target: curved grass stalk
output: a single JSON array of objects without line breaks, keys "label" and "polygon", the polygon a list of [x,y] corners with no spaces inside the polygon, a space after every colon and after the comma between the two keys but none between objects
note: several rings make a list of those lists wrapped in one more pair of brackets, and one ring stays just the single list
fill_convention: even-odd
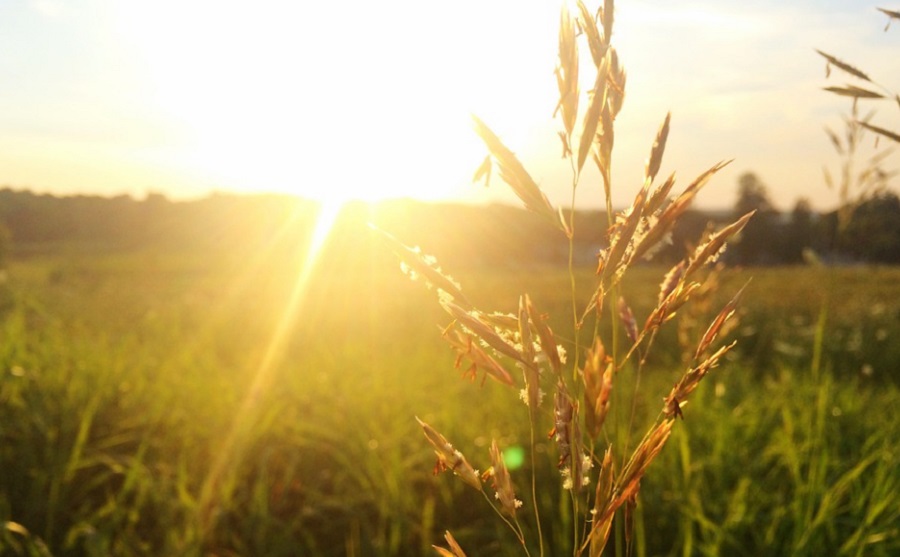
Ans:
[{"label": "curved grass stalk", "polygon": [[[564,7],[560,19],[558,82],[560,97],[557,109],[562,121],[563,158],[569,161],[572,175],[570,212],[556,211],[520,160],[483,121],[473,117],[476,130],[490,152],[475,176],[489,175],[493,166],[530,211],[567,236],[573,335],[572,376],[569,380],[557,347],[558,339],[525,293],[519,299],[518,315],[484,314],[467,303],[459,288],[434,265],[414,251],[400,250],[431,275],[438,288],[441,306],[450,314],[461,335],[453,344],[460,357],[471,360],[474,373],[480,367],[509,386],[516,385],[499,360],[513,363],[525,371],[524,393],[529,419],[532,505],[540,556],[546,553],[539,500],[537,442],[542,371],[545,386],[551,373],[556,386],[554,425],[564,488],[570,490],[573,555],[579,557],[590,547],[590,557],[600,557],[613,526],[616,533],[615,555],[621,556],[634,550],[631,510],[639,493],[641,477],[667,441],[684,400],[731,345],[700,362],[700,357],[713,341],[724,317],[705,334],[696,353],[697,365],[688,370],[667,398],[660,415],[632,451],[630,447],[643,371],[658,330],[688,299],[698,285],[686,278],[715,258],[727,239],[744,226],[750,214],[709,238],[665,278],[658,305],[640,331],[625,302],[606,304],[611,331],[608,351],[600,340],[605,300],[620,300],[621,282],[628,269],[666,238],[697,192],[724,163],[713,165],[672,202],[668,198],[675,176],[654,188],[668,133],[670,117],[666,117],[657,134],[645,170],[644,183],[629,208],[616,215],[613,211],[611,174],[615,119],[624,98],[625,75],[609,42],[613,20],[613,0],[606,0],[594,16],[578,1],[579,16],[573,18]],[[599,256],[595,293],[581,313],[579,306],[576,267],[576,193],[587,156],[591,154],[600,172],[606,209],[608,248]],[[506,469],[495,443],[491,451],[497,483],[502,509],[482,493],[530,556],[525,534],[509,503],[511,490]],[[586,37],[597,73],[584,110],[579,113],[579,37]],[[444,464],[480,490],[479,478],[464,474],[471,466],[442,438],[430,436]],[[624,408],[627,392],[613,386],[613,379],[636,354],[639,358],[633,376],[631,409]],[[589,314],[594,318],[592,346],[584,348],[580,333]],[[601,465],[596,491],[581,492],[591,483],[590,470],[595,461]],[[602,462],[596,453],[595,442],[602,437],[606,444]],[[623,325],[632,346],[623,346]],[[574,130],[580,119],[580,137]]]},{"label": "curved grass stalk", "polygon": [[536,410],[531,407],[529,411],[530,419],[530,444],[532,503],[534,511],[535,522],[538,535],[539,551],[540,556],[543,557],[544,553],[544,543],[537,494],[536,459],[536,445],[535,434],[536,424],[535,416]]},{"label": "curved grass stalk", "polygon": [[526,556],[531,557],[526,543],[524,533],[518,520],[515,517],[511,522],[495,504],[488,495],[486,491],[482,491],[482,494],[490,506],[500,518],[513,532],[522,546]]}]

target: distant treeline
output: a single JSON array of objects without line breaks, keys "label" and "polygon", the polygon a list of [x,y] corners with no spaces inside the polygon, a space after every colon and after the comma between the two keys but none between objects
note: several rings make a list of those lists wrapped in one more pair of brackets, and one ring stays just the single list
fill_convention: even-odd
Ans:
[{"label": "distant treeline", "polygon": [[[0,237],[5,250],[20,254],[70,248],[108,250],[164,249],[243,253],[264,246],[268,249],[299,249],[309,240],[319,212],[317,203],[285,195],[237,195],[215,194],[199,200],[174,202],[157,193],[140,200],[131,197],[57,196],[5,189],[0,190]],[[558,264],[568,262],[568,240],[523,209],[500,205],[482,206],[393,201],[371,205],[351,202],[342,211],[329,244],[334,252],[380,249],[367,224],[371,222],[409,245],[417,245],[449,266]],[[754,207],[758,213],[725,255],[731,264],[766,265],[799,263],[810,250],[826,261],[888,263],[900,263],[900,198],[885,192],[858,205],[841,227],[837,213],[817,214],[801,203],[790,214],[781,214],[768,206]],[[695,211],[685,214],[673,233],[669,244],[655,255],[656,260],[676,261],[701,240],[705,230],[729,222],[748,207],[737,207],[732,211],[706,212]],[[608,221],[603,211],[579,211],[575,219],[576,240],[574,256],[577,264],[588,265],[596,262],[597,253],[604,248]]]}]

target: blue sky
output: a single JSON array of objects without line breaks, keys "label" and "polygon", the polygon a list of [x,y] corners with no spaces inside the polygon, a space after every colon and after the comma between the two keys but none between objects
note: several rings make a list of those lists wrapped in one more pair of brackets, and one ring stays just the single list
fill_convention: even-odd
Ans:
[{"label": "blue sky", "polygon": [[[568,204],[570,186],[552,120],[557,2],[500,0],[348,2],[237,2],[201,0],[0,0],[0,185],[58,193],[133,194],[159,190],[174,198],[197,197],[212,190],[287,191],[314,197],[414,197],[474,201],[511,200],[498,181],[486,190],[467,181],[483,153],[469,126],[468,113],[475,112],[508,142],[556,203]],[[788,211],[800,195],[822,208],[832,207],[837,197],[823,185],[822,166],[838,164],[822,127],[837,126],[850,103],[821,91],[823,85],[844,83],[836,72],[828,83],[816,47],[859,66],[889,87],[900,88],[900,24],[883,33],[887,18],[874,8],[900,9],[891,3],[850,0],[780,2],[619,0],[614,43],[628,72],[625,106],[617,123],[614,186],[620,204],[632,197],[656,129],[668,110],[674,116],[663,172],[676,171],[682,185],[719,159],[735,159],[699,201],[704,206],[731,206],[739,174],[752,170],[766,183],[777,206]],[[599,206],[601,196],[596,177],[587,176],[578,189],[579,203]],[[886,103],[875,118],[887,127],[900,127],[900,110]]]}]

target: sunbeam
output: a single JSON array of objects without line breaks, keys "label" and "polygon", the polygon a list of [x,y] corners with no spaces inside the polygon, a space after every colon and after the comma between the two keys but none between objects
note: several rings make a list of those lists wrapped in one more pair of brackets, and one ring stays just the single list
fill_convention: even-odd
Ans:
[{"label": "sunbeam", "polygon": [[[303,307],[309,283],[325,245],[344,204],[336,200],[320,203],[315,223],[303,256],[299,258],[300,262],[293,287],[254,374],[253,379],[244,397],[201,490],[198,512],[201,533],[204,537],[215,525],[215,515],[216,499],[221,492],[219,486],[231,464],[240,462],[248,437],[258,416],[259,403],[270,386],[273,372],[282,359],[297,315]],[[284,229],[289,229],[291,222],[287,222]]]}]

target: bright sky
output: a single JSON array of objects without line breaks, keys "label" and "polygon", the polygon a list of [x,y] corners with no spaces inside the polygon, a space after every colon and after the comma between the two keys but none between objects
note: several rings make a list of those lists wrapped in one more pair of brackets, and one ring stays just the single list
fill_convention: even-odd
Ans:
[{"label": "bright sky", "polygon": [[[53,193],[132,194],[159,191],[173,198],[192,198],[213,191],[286,191],[315,198],[361,198],[408,197],[477,201],[513,199],[498,179],[487,190],[468,181],[485,153],[470,127],[469,113],[477,113],[516,151],[554,203],[568,205],[570,183],[553,120],[558,2],[543,0],[401,0],[333,2],[190,0],[0,0],[0,185]],[[710,207],[731,207],[739,174],[753,170],[767,185],[777,207],[788,211],[799,196],[809,197],[818,208],[831,208],[837,197],[824,186],[821,167],[838,163],[822,127],[837,126],[850,102],[821,91],[822,86],[843,84],[843,76],[826,82],[816,47],[858,66],[890,87],[900,88],[900,23],[883,33],[887,18],[874,8],[900,9],[890,1],[830,0],[687,0],[618,0],[614,41],[628,74],[625,105],[617,122],[613,177],[617,203],[624,204],[634,195],[654,133],[668,110],[674,115],[662,174],[676,170],[682,185],[719,159],[737,159],[711,183],[700,204]],[[579,187],[579,203],[600,206],[603,197],[596,176],[588,175]],[[886,127],[900,128],[897,105],[884,104],[876,119]]]}]

